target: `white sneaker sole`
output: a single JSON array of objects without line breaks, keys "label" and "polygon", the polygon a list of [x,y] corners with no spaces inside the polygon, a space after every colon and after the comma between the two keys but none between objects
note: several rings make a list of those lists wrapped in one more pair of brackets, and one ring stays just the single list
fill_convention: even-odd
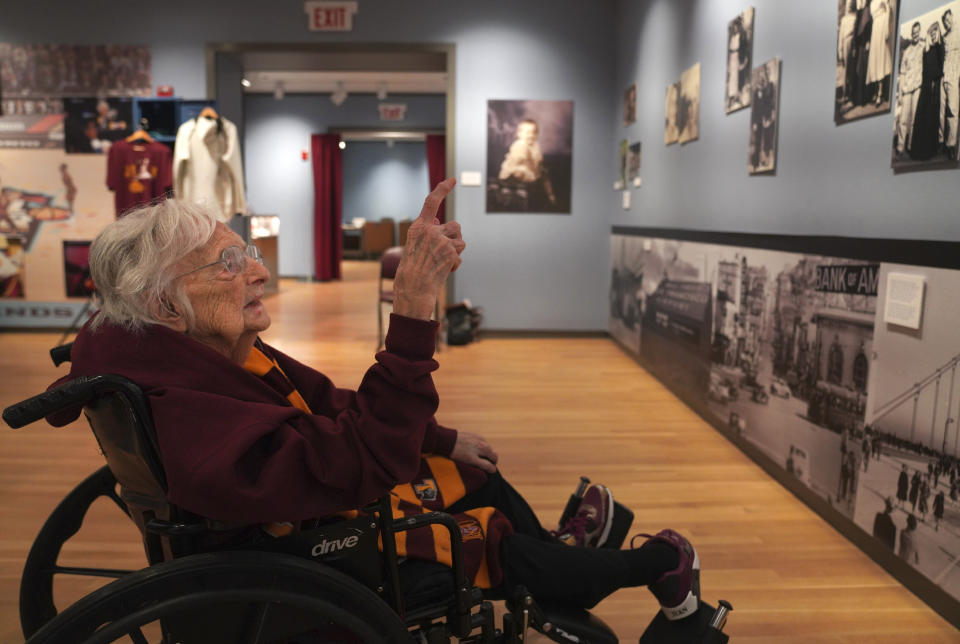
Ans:
[{"label": "white sneaker sole", "polygon": [[695,613],[699,607],[699,594],[700,596],[699,582],[700,560],[694,548],[694,560],[692,570],[693,577],[691,590],[681,604],[673,607],[661,607],[661,611],[668,620],[674,621],[686,618]]},{"label": "white sneaker sole", "polygon": [[608,506],[606,510],[606,515],[607,521],[598,539],[595,547],[602,547],[608,539],[614,522],[614,499],[608,488],[602,485],[596,484],[606,492],[608,500]]}]

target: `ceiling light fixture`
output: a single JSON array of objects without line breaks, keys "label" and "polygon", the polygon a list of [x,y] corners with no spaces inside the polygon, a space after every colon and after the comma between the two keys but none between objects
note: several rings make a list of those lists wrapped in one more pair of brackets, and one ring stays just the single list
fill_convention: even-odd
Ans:
[{"label": "ceiling light fixture", "polygon": [[344,150],[346,148],[346,144],[345,141],[341,140],[338,144],[338,146],[340,150]]},{"label": "ceiling light fixture", "polygon": [[282,100],[285,96],[285,87],[283,81],[277,81],[274,91],[274,98],[277,100]]},{"label": "ceiling light fixture", "polygon": [[330,100],[334,105],[339,106],[343,104],[347,98],[348,94],[345,88],[343,81],[337,81],[334,92],[330,96]]},{"label": "ceiling light fixture", "polygon": [[252,87],[251,86],[251,82],[245,77],[241,79],[241,85],[246,88]]}]

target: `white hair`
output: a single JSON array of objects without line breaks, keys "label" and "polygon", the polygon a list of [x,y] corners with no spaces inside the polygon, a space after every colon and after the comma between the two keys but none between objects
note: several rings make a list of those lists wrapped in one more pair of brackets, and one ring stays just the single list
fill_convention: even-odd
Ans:
[{"label": "white hair", "polygon": [[218,220],[216,214],[206,207],[170,199],[136,209],[107,226],[92,242],[90,256],[90,267],[100,311],[90,324],[91,330],[107,321],[132,331],[142,330],[147,324],[165,324],[158,319],[159,311],[174,309],[182,314],[190,325],[193,321],[194,314],[188,298],[174,283],[176,266],[186,256],[204,246],[212,237]]}]

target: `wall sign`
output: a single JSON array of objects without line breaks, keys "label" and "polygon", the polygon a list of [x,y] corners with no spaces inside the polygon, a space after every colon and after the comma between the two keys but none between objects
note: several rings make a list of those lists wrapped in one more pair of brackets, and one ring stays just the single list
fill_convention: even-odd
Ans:
[{"label": "wall sign", "polygon": [[869,264],[867,265],[821,265],[816,267],[816,286],[815,290],[820,292],[839,293],[876,296],[877,292],[879,273],[879,264]]},{"label": "wall sign", "polygon": [[378,105],[381,121],[404,121],[407,107],[407,104],[392,104],[382,103]]},{"label": "wall sign", "polygon": [[359,4],[355,1],[330,1],[310,0],[305,3],[305,10],[308,16],[308,28],[312,31],[353,31],[353,16],[357,11]]}]

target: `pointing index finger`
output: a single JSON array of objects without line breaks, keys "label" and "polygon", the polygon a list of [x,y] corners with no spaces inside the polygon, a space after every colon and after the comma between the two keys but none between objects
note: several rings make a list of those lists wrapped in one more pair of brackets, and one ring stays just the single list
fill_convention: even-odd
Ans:
[{"label": "pointing index finger", "polygon": [[456,182],[455,178],[451,177],[438,184],[428,196],[425,201],[419,217],[423,221],[428,224],[432,224],[437,214],[440,205],[445,197],[450,193]]}]

